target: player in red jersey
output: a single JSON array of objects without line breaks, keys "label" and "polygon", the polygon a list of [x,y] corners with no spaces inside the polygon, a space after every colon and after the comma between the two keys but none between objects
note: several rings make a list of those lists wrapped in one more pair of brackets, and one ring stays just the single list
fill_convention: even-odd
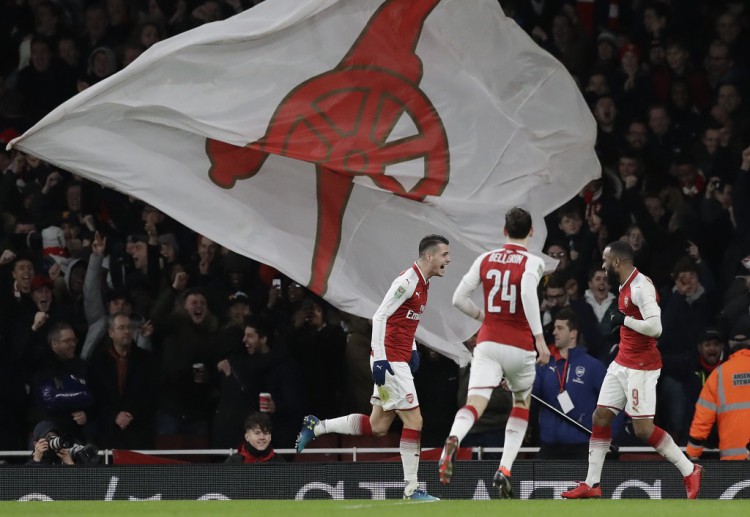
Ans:
[{"label": "player in red jersey", "polygon": [[382,436],[386,434],[397,414],[403,422],[400,449],[406,484],[403,498],[418,500],[437,500],[418,487],[417,476],[419,463],[422,418],[412,375],[420,365],[414,337],[428,298],[429,281],[433,276],[442,277],[451,260],[449,242],[445,237],[438,235],[428,235],[421,240],[419,246],[419,259],[394,280],[373,318],[371,365],[374,389],[371,401],[374,407],[370,416],[355,414],[322,421],[312,415],[306,416],[297,441],[297,451],[301,452],[310,441],[318,436],[329,433]]},{"label": "player in red jersey", "polygon": [[[467,315],[482,322],[471,366],[467,403],[457,413],[439,462],[439,473],[442,484],[450,482],[455,454],[459,444],[486,409],[492,391],[505,378],[513,394],[514,404],[505,431],[504,449],[499,468],[494,477],[494,483],[499,489],[501,498],[511,498],[513,493],[510,481],[511,467],[520,448],[528,426],[530,397],[535,375],[535,359],[538,351],[538,364],[545,364],[549,361],[550,353],[543,337],[537,290],[544,268],[543,260],[527,251],[528,240],[533,234],[531,214],[520,208],[513,208],[506,213],[504,233],[508,241],[502,248],[480,255],[463,278],[453,296],[453,304]],[[477,307],[470,298],[472,292],[481,285],[483,290],[484,310]]]},{"label": "player in red jersey", "polygon": [[593,423],[589,449],[589,466],[586,480],[571,490],[561,494],[564,499],[601,498],[602,491],[599,483],[606,453],[611,441],[611,424],[616,415],[623,410],[632,418],[635,434],[654,448],[679,469],[683,477],[688,499],[697,498],[703,469],[692,463],[681,451],[667,433],[653,423],[656,404],[656,387],[662,365],[660,353],[657,348],[657,339],[661,334],[661,313],[655,289],[650,279],[638,271],[633,264],[634,253],[630,245],[622,241],[617,241],[608,245],[603,252],[603,268],[607,273],[611,284],[620,286],[618,305],[619,311],[612,314],[612,328],[620,327],[620,341],[618,354],[607,370],[593,416]]}]

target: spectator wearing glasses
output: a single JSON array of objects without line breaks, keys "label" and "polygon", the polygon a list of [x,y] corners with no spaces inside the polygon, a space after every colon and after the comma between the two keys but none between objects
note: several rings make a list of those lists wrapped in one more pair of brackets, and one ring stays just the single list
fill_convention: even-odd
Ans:
[{"label": "spectator wearing glasses", "polygon": [[569,274],[570,258],[567,244],[562,241],[554,240],[548,244],[545,253],[552,258],[558,260],[558,263],[554,272],[566,274],[566,276],[570,276]]},{"label": "spectator wearing glasses", "polygon": [[47,335],[49,347],[42,361],[42,365],[34,377],[32,384],[32,391],[34,402],[31,416],[33,421],[52,421],[59,432],[78,441],[92,441],[94,434],[94,421],[92,413],[93,395],[87,382],[86,364],[75,354],[78,340],[71,325],[64,322],[53,324]]}]

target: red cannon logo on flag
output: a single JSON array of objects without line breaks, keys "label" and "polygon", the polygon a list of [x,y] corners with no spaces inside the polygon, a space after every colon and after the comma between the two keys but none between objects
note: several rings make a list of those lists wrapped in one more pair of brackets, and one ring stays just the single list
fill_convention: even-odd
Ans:
[{"label": "red cannon logo on flag", "polygon": [[[371,18],[350,50],[334,69],[307,80],[289,92],[276,109],[263,138],[242,147],[207,138],[206,151],[212,163],[208,177],[221,188],[232,188],[237,180],[251,178],[260,171],[270,153],[314,163],[316,167],[318,208],[317,232],[309,288],[319,294],[325,293],[340,243],[343,219],[355,176],[367,175],[379,188],[419,202],[427,196],[440,196],[449,181],[449,146],[443,122],[429,99],[419,87],[422,76],[422,62],[415,52],[425,19],[441,0],[386,0]],[[412,188],[406,188],[396,179],[386,174],[386,167],[416,159],[424,159],[424,175]],[[400,118],[406,114],[417,129],[416,135],[388,141],[389,137]]]}]

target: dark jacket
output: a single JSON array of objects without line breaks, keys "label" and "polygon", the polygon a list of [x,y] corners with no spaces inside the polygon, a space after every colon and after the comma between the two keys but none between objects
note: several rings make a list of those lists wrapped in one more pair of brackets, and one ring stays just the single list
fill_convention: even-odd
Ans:
[{"label": "dark jacket", "polygon": [[284,462],[283,458],[276,454],[272,447],[269,446],[266,450],[260,451],[256,449],[246,441],[239,446],[238,452],[228,457],[225,463],[230,464],[243,464],[266,463],[275,463]]},{"label": "dark jacket", "polygon": [[[532,393],[561,412],[558,396],[563,390],[567,391],[575,407],[567,415],[587,428],[591,429],[592,417],[606,371],[604,364],[590,355],[582,348],[578,347],[571,349],[567,360],[562,357],[554,346],[550,346],[551,358],[547,365],[538,366]],[[541,407],[539,415],[539,427],[541,444],[583,444],[589,442],[590,435],[547,408]],[[561,377],[564,381],[561,387]]]},{"label": "dark jacket", "polygon": [[[162,344],[158,378],[157,404],[158,410],[187,421],[209,420],[215,409],[215,399],[214,394],[218,388],[218,377],[216,371],[216,344],[218,324],[215,318],[209,313],[200,325],[194,324],[188,316],[179,310],[167,313],[174,305],[177,292],[168,287],[162,293],[154,308],[152,316],[158,334],[162,339]],[[207,374],[206,382],[198,383],[194,381],[192,366],[197,363],[203,363]]]},{"label": "dark jacket", "polygon": [[276,406],[276,411],[271,415],[274,425],[274,441],[281,447],[292,447],[299,429],[298,425],[304,415],[304,410],[301,406],[301,401],[304,397],[304,391],[299,388],[301,376],[292,363],[285,359],[281,344],[276,344],[269,353],[250,355],[243,351],[230,356],[229,361],[232,373],[228,378],[222,375],[220,396],[213,424],[212,447],[231,447],[235,445],[238,434],[242,432],[244,420],[250,414],[259,410],[259,392],[269,392]]},{"label": "dark jacket", "polygon": [[93,424],[94,416],[93,411],[94,399],[87,377],[86,364],[78,358],[62,361],[51,350],[44,367],[37,372],[33,379],[32,389],[35,405],[32,420],[36,422],[46,420],[54,422],[58,431],[63,435],[75,437],[80,440],[86,438],[82,428],[72,419],[71,414],[76,411],[85,411],[87,415],[87,424]]},{"label": "dark jacket", "polygon": [[[118,383],[117,359],[113,355],[113,347],[103,351],[92,360],[89,372],[89,379],[95,400],[95,407],[100,427],[97,444],[101,448],[114,448],[143,449],[152,447],[153,438],[153,401],[155,389],[153,379],[153,361],[150,353],[133,345],[128,359],[127,371],[121,392]],[[134,415],[130,425],[123,430],[115,422],[116,415],[123,410]]]}]

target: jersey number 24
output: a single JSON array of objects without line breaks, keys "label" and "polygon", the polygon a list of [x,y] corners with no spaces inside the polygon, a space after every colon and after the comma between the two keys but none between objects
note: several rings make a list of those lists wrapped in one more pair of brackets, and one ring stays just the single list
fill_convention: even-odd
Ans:
[{"label": "jersey number 24", "polygon": [[493,281],[493,286],[489,292],[487,302],[487,311],[493,313],[501,313],[501,306],[500,302],[508,302],[508,311],[512,314],[516,313],[517,297],[517,290],[516,285],[511,284],[510,279],[511,272],[507,270],[503,272],[492,269],[487,272],[487,279]]}]

